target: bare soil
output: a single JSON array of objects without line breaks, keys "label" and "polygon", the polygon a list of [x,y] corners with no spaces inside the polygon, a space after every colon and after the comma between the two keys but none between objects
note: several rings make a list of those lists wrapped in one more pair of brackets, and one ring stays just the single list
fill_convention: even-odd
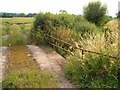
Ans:
[{"label": "bare soil", "polygon": [[74,88],[75,86],[70,83],[66,78],[64,74],[63,68],[62,68],[66,62],[64,58],[50,48],[48,47],[42,47],[44,46],[39,47],[34,45],[27,45],[28,49],[31,51],[33,59],[37,61],[41,69],[42,70],[48,72],[50,72],[54,74],[55,78],[58,82],[59,89],[60,88]]}]

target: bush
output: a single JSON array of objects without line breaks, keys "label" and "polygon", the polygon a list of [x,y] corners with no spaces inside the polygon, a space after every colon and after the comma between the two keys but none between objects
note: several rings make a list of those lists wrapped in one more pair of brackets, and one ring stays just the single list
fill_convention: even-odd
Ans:
[{"label": "bush", "polygon": [[108,22],[112,20],[112,17],[110,16],[105,16],[102,18],[101,19],[99,22],[99,25],[102,26],[106,25]]},{"label": "bush", "polygon": [[108,57],[100,56],[101,55],[97,56],[95,56],[88,54],[90,55],[88,55],[83,59],[77,56],[69,58],[69,64],[66,65],[65,69],[65,73],[68,78],[69,79],[74,82],[82,88],[118,88],[117,72],[118,68],[114,61]]},{"label": "bush", "polygon": [[77,27],[75,29],[78,33],[79,31],[79,33],[82,37],[83,38],[89,38],[89,36],[95,36],[93,35],[98,34],[96,33],[100,31],[99,28],[98,29],[95,25],[88,22],[81,22],[77,24],[78,25],[74,27]]},{"label": "bush", "polygon": [[43,30],[36,31],[33,29],[31,29],[30,35],[31,43],[38,45],[45,44],[46,44],[45,41],[44,35],[42,31]]}]

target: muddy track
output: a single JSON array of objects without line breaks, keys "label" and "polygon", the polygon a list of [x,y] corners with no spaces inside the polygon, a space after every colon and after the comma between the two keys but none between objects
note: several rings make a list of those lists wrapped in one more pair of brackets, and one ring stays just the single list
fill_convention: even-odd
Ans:
[{"label": "muddy track", "polygon": [[64,58],[50,48],[46,47],[42,47],[42,46],[40,47],[32,45],[27,45],[28,49],[31,51],[32,55],[33,58],[35,58],[33,59],[37,61],[41,69],[42,70],[48,72],[50,72],[54,74],[55,78],[58,82],[58,86],[61,88],[74,88],[75,86],[70,83],[66,78],[63,71],[62,66],[66,63]]}]

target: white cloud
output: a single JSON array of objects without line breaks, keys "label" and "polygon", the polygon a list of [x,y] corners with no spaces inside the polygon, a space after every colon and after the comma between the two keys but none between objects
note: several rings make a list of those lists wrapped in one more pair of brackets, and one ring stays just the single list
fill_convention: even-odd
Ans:
[{"label": "white cloud", "polygon": [[[36,12],[37,12],[37,13],[41,11],[47,12],[51,12],[55,13],[60,11],[58,10],[65,10],[69,13],[74,14],[82,14],[83,6],[87,5],[89,1],[96,1],[94,0],[1,0],[0,3],[0,12],[22,12],[26,13],[33,12],[31,13]],[[108,7],[109,15],[114,16],[115,16],[115,13],[117,13],[118,7],[118,1],[120,0],[100,0],[103,4],[106,3]]]}]

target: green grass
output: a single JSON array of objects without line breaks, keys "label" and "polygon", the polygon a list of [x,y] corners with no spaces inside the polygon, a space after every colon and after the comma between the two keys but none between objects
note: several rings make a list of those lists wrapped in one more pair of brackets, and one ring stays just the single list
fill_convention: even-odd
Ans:
[{"label": "green grass", "polygon": [[[29,39],[25,39],[24,36],[29,37],[30,32],[34,19],[35,18],[0,18],[1,21],[2,19],[2,25],[0,25],[0,27],[2,30],[2,36],[7,35],[9,36],[9,38],[6,42],[3,38],[2,43],[3,46],[8,46],[9,44],[12,45],[25,44],[30,42]],[[5,23],[8,22],[10,23]],[[17,24],[20,23],[22,24]]]},{"label": "green grass", "polygon": [[120,62],[116,62],[116,60],[111,59],[108,57],[106,57],[98,55],[95,56],[95,55],[88,54],[84,59],[81,58],[78,53],[73,57],[70,57],[68,58],[69,62],[65,67],[65,73],[66,77],[81,88],[118,88],[118,81],[117,77],[118,73],[118,67],[120,63]]},{"label": "green grass", "polygon": [[26,72],[13,72],[7,75],[5,79],[3,80],[2,85],[3,89],[6,88],[57,88],[56,81],[53,81],[53,76],[52,74],[38,71],[30,71]]}]

